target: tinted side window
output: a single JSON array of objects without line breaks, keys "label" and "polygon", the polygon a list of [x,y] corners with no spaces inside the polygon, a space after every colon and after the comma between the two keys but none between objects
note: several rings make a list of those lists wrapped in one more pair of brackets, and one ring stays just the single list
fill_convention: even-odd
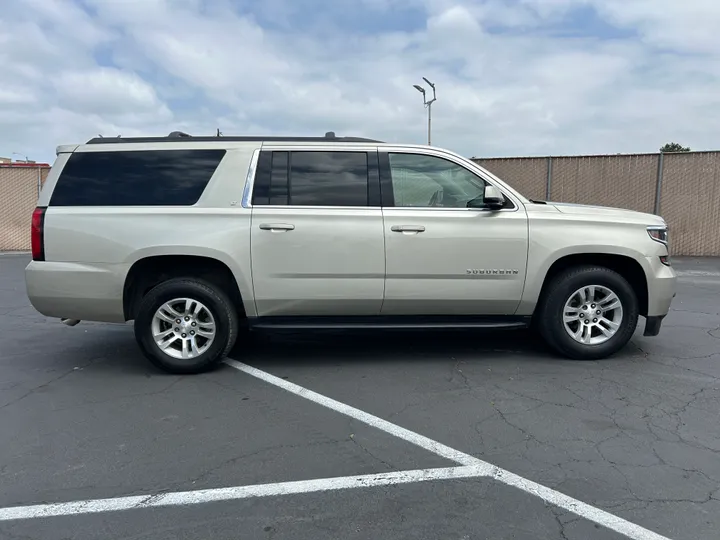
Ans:
[{"label": "tinted side window", "polygon": [[129,151],[74,153],[63,169],[49,203],[55,206],[129,206],[152,205],[192,205],[197,202],[224,155],[226,150],[161,150],[157,151]]},{"label": "tinted side window", "polygon": [[289,194],[289,204],[301,206],[368,206],[368,163],[367,152],[291,152],[290,161]]},{"label": "tinted side window", "polygon": [[389,159],[395,207],[429,207],[466,208],[469,200],[480,199],[484,196],[485,181],[471,172],[457,164],[439,157],[417,154],[389,153]]},{"label": "tinted side window", "polygon": [[[367,152],[276,151],[272,152],[265,151],[261,153],[253,194],[253,205],[335,206],[368,206],[369,169]],[[377,183],[377,163],[373,169]]]}]

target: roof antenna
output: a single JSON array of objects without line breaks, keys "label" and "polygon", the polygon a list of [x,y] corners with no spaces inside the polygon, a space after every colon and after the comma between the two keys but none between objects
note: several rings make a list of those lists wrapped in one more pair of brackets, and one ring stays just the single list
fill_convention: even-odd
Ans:
[{"label": "roof antenna", "polygon": [[219,137],[223,136],[223,135],[219,128],[217,128],[216,136]]}]

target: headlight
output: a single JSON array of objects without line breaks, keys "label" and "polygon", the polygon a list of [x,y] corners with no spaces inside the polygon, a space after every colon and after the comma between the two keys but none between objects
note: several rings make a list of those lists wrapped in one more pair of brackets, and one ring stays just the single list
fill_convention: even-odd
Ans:
[{"label": "headlight", "polygon": [[668,228],[661,226],[652,226],[647,228],[648,234],[653,240],[657,241],[666,245],[668,244]]}]

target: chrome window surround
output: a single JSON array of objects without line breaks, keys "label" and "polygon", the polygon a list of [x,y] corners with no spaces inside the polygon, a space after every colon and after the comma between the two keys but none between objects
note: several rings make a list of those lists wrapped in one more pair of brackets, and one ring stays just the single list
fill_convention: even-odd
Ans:
[{"label": "chrome window surround", "polygon": [[253,153],[246,177],[241,204],[242,208],[252,208],[252,197],[260,151],[342,151],[400,153],[412,153],[443,158],[467,170],[487,183],[496,187],[513,203],[513,207],[494,211],[490,209],[427,207],[390,207],[368,206],[316,206],[294,205],[261,205],[262,208],[280,209],[284,208],[303,209],[338,209],[347,210],[388,209],[408,211],[438,211],[471,212],[514,212],[518,211],[522,203],[517,197],[473,167],[468,167],[468,163],[474,165],[473,163],[447,152],[431,148],[417,147],[390,146],[372,147],[362,145],[335,146],[315,145],[311,146],[289,145],[264,145],[260,148],[256,149]]}]

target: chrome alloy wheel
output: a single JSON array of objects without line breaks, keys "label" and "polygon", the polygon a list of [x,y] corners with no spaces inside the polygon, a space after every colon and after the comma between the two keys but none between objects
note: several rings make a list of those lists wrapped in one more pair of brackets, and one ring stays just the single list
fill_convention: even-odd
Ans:
[{"label": "chrome alloy wheel", "polygon": [[587,345],[596,345],[604,343],[614,336],[620,327],[623,317],[623,306],[618,296],[610,289],[604,286],[594,285],[589,285],[579,289],[572,294],[565,304],[563,312],[563,323],[566,331],[576,342]]},{"label": "chrome alloy wheel", "polygon": [[212,344],[216,335],[215,320],[210,310],[203,304],[196,300],[188,298],[178,298],[167,302],[157,309],[153,317],[151,330],[153,338],[159,349],[172,358],[181,359],[191,359],[202,355]]}]

